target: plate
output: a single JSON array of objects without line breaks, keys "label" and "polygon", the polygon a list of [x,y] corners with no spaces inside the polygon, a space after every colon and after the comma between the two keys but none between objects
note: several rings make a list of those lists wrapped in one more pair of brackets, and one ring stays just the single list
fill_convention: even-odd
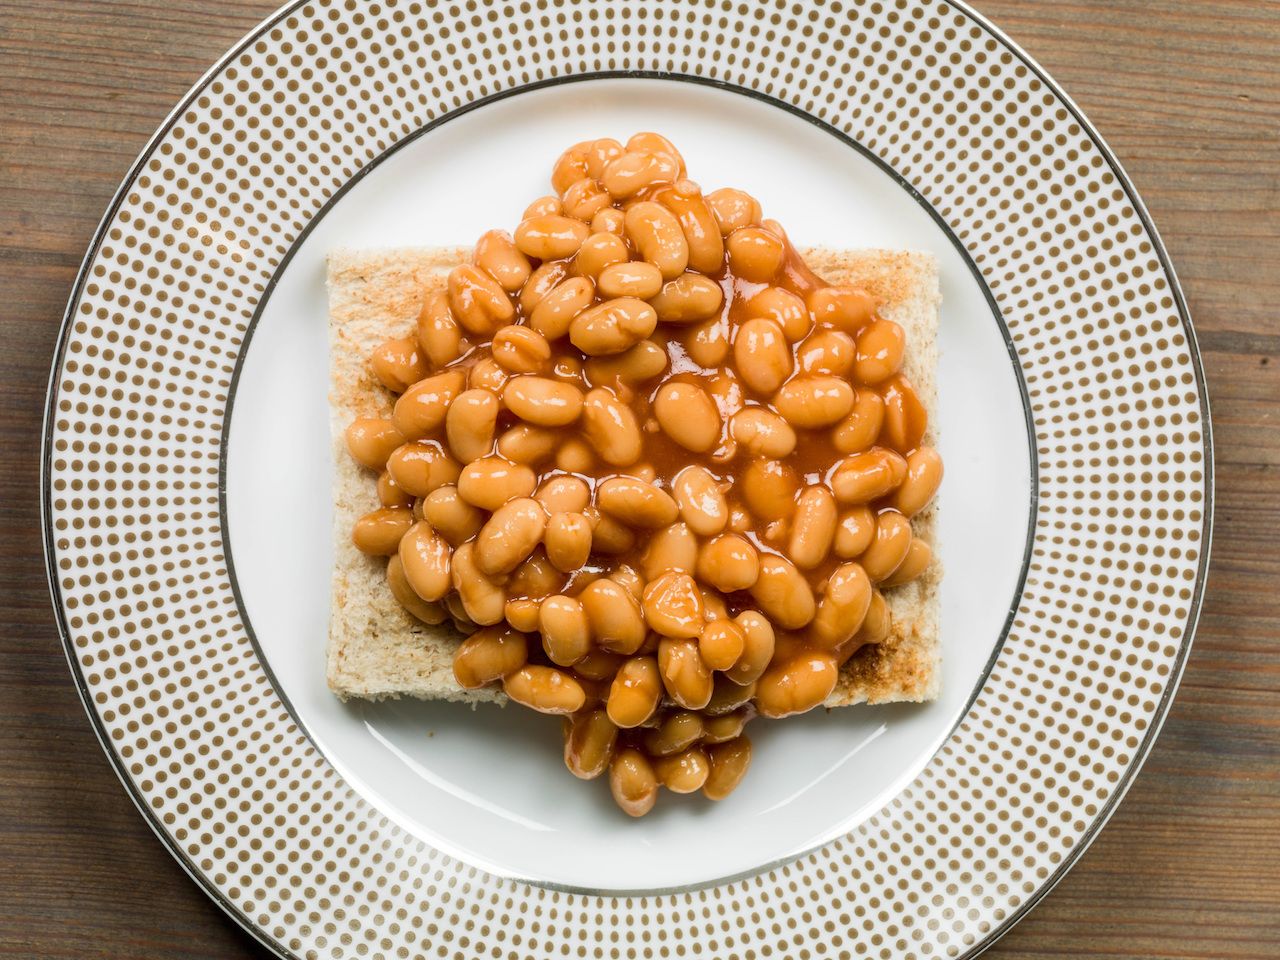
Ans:
[{"label": "plate", "polygon": [[[1213,481],[1207,405],[1191,324],[1158,237],[1121,169],[1072,104],[1023,53],[966,7],[928,3],[741,6],[681,0],[635,7],[604,3],[535,11],[522,5],[314,4],[287,6],[213,68],[162,127],[122,186],[87,257],[69,307],[51,383],[44,483],[49,570],[67,653],[91,718],[122,780],[171,851],[230,914],[281,955],[670,955],[831,949],[873,956],[969,955],[991,942],[1054,884],[1109,816],[1152,743],[1190,645],[1207,563]],[[567,142],[658,129],[678,143],[698,180],[750,189],[802,244],[926,249],[939,259],[943,281],[939,422],[948,473],[942,503],[944,695],[934,704],[850,709],[757,728],[753,775],[724,803],[666,802],[638,823],[617,814],[603,789],[574,782],[560,764],[556,725],[499,708],[417,703],[339,704],[323,684],[323,650],[331,564],[324,259],[333,248],[467,243],[490,225],[512,225]]]}]

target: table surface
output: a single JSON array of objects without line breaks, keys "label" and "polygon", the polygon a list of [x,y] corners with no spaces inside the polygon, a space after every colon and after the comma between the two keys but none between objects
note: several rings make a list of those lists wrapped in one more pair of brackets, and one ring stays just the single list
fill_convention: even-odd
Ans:
[{"label": "table surface", "polygon": [[[978,0],[977,6],[1061,81],[1112,146],[1150,208],[1182,279],[1204,353],[1217,445],[1218,504],[1210,587],[1195,647],[1167,723],[1142,773],[1111,823],[1058,888],[988,954],[1003,957],[1273,958],[1280,947],[1280,523],[1280,332],[1274,305],[1280,298],[1280,4],[1272,0]],[[48,367],[67,294],[98,219],[137,152],[175,102],[220,54],[276,6],[273,0],[0,0],[0,489],[0,952],[0,956],[153,957],[264,957],[268,955],[206,899],[152,836],[103,758],[69,679],[50,609],[39,536],[36,460]]]}]

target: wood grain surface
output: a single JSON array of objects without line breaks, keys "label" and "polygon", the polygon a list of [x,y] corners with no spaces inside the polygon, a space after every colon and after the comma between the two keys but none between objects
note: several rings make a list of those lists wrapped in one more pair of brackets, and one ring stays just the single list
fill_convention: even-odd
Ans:
[{"label": "wood grain surface", "polygon": [[[1180,692],[1154,752],[1112,822],[1059,887],[989,955],[1013,958],[1259,958],[1280,956],[1280,451],[1280,24],[1277,0],[979,0],[978,7],[1055,76],[1109,141],[1148,204],[1183,281],[1206,360],[1217,445],[1218,507],[1208,601]],[[41,415],[54,339],[77,268],[99,218],[130,162],[174,103],[220,54],[275,6],[268,0],[0,0],[0,638],[0,957],[255,957],[268,955],[200,893],[154,838],[107,766],[73,689],[51,616],[39,538],[37,468]]]}]

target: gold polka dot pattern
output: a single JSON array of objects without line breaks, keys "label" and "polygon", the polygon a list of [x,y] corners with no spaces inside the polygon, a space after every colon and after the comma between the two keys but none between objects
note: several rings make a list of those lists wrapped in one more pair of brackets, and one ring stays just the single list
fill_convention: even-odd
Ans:
[{"label": "gold polka dot pattern", "polygon": [[[1091,838],[1141,760],[1182,664],[1198,604],[1211,486],[1203,391],[1192,338],[1158,242],[1107,155],[1060,95],[999,36],[962,8],[935,2],[656,0],[649,2],[332,2],[297,4],[267,24],[206,79],[151,146],[103,227],[68,315],[54,386],[46,451],[51,566],[73,668],[121,774],[176,853],[218,900],[280,952],[303,957],[958,957],[972,953],[1030,906]],[[794,862],[730,884],[646,898],[602,899],[501,880],[419,843],[354,794],[294,724],[257,659],[239,615],[226,569],[218,492],[223,420],[234,371],[260,297],[309,220],[352,176],[417,129],[496,93],[595,71],[661,71],[739,87],[802,110],[866,147],[912,184],[949,225],[978,266],[1004,317],[1029,389],[1041,486],[1029,572],[1008,639],[966,718],[918,779],[860,829]]]}]

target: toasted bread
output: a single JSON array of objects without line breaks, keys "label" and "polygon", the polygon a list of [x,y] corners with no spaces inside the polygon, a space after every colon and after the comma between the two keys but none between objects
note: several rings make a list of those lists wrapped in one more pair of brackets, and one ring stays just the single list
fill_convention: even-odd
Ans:
[{"label": "toasted bread", "polygon": [[[362,555],[350,542],[353,521],[376,506],[374,474],[355,463],[345,449],[344,430],[356,417],[389,416],[393,398],[371,375],[368,359],[373,348],[389,337],[410,335],[427,291],[443,285],[451,268],[470,259],[467,248],[410,249],[334,252],[327,263],[330,312],[330,400],[334,464],[334,572],[327,660],[327,683],[338,697],[374,699],[402,697],[473,702],[506,700],[499,688],[463,690],[453,677],[451,662],[461,637],[450,625],[430,626],[409,615],[392,596],[385,580],[385,560]],[[862,648],[845,666],[826,706],[928,700],[937,697],[939,677],[938,588],[942,573],[937,560],[920,579],[885,592],[893,623],[891,634],[882,644]],[[929,442],[935,444],[936,338],[940,296],[936,262],[929,254],[872,250],[845,252],[817,249],[802,252],[814,271],[832,283],[861,287],[881,299],[881,314],[903,325],[909,343],[904,368],[930,415]],[[937,507],[930,507],[912,521],[916,535],[934,545]]]}]

